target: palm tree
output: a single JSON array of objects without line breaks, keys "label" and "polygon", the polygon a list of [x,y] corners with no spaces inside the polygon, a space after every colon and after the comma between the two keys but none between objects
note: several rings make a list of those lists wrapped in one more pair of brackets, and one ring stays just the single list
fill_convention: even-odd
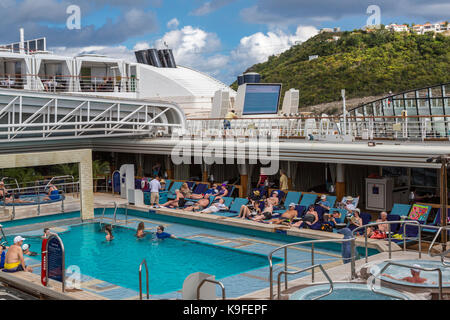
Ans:
[{"label": "palm tree", "polygon": [[101,162],[100,160],[96,160],[92,162],[94,188],[94,192],[98,191],[97,190],[97,179],[100,178],[104,178],[110,174],[110,165],[107,161]]},{"label": "palm tree", "polygon": [[[71,164],[60,164],[55,167],[55,171],[57,175],[69,176],[73,176],[74,177],[74,181],[72,182],[75,182],[79,180],[79,166],[76,162]],[[74,186],[67,186],[68,191],[69,190],[74,190]]]}]

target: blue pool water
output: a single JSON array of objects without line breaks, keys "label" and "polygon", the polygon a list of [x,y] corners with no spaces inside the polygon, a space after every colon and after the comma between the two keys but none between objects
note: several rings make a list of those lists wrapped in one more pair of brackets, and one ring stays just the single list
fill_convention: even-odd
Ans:
[{"label": "blue pool water", "polygon": [[[75,265],[79,266],[82,274],[106,281],[127,288],[135,290],[139,290],[138,273],[138,267],[142,259],[146,259],[149,270],[150,294],[163,294],[181,289],[184,280],[190,273],[199,272],[214,274],[219,279],[268,265],[267,256],[230,248],[223,247],[185,239],[176,239],[156,240],[152,234],[143,239],[136,239],[134,230],[118,227],[114,229],[114,240],[110,242],[105,241],[105,234],[97,223],[90,223],[70,227],[69,231],[60,234],[66,250],[66,266]],[[35,250],[41,246],[41,239],[31,237],[26,240]],[[276,259],[275,264],[282,260]]]},{"label": "blue pool water", "polygon": [[[410,277],[411,273],[409,268],[402,267],[391,265],[383,272],[395,278],[394,279],[384,276],[379,277],[385,281],[393,283],[417,287],[438,287],[438,271],[421,271],[420,277],[427,279],[426,283],[420,284],[407,282],[400,280],[406,277]],[[424,268],[431,268],[429,269],[439,268],[442,272],[442,279],[443,287],[450,287],[450,267],[444,267],[440,261],[424,260],[402,260],[395,262],[402,264],[407,265],[412,267],[415,264],[417,264]],[[370,270],[371,274],[378,273],[388,262],[384,262],[374,266]]]},{"label": "blue pool water", "polygon": [[[335,283],[333,292],[331,294],[320,299],[321,300],[397,300],[390,297],[372,292],[367,286],[366,284],[346,283]],[[291,295],[290,300],[310,300],[329,291],[329,287],[328,283],[323,285],[315,285],[299,290]],[[408,297],[401,293],[387,288],[381,288],[380,291],[408,299]]]},{"label": "blue pool water", "polygon": [[[60,195],[54,196],[51,197],[53,198],[45,199],[45,198],[49,196],[45,193],[40,193],[42,194],[34,194],[20,195],[19,200],[15,200],[14,202],[7,202],[6,201],[5,206],[14,206],[12,205],[18,206],[35,205],[39,203],[42,204],[57,202],[58,202],[64,199],[64,196]],[[0,204],[3,205],[3,201],[0,201]]]}]

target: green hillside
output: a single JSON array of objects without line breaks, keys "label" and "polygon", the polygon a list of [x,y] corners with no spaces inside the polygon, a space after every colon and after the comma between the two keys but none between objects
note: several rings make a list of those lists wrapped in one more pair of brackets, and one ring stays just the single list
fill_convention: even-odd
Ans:
[{"label": "green hillside", "polygon": [[[421,35],[402,33],[394,33],[384,30],[373,32],[359,31],[355,32],[325,33],[320,34],[299,45],[294,46],[277,57],[272,55],[267,62],[254,65],[245,72],[259,72],[263,83],[283,83],[283,92],[291,88],[296,88],[300,90],[300,107],[340,100],[341,89],[345,87],[347,98],[354,98],[383,94],[391,91],[395,93],[450,81],[450,38],[441,34],[434,35],[430,34]],[[319,55],[318,59],[308,61],[310,55]],[[340,36],[337,41],[333,40],[333,36]],[[236,81],[231,87],[237,89]]]}]

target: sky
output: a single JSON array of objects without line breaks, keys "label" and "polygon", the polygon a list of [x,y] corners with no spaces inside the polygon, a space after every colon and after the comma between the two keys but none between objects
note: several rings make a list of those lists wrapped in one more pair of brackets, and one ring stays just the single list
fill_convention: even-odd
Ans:
[{"label": "sky", "polygon": [[[173,50],[177,63],[207,73],[228,84],[232,83],[238,75],[254,64],[266,61],[269,56],[278,54],[317,34],[322,27],[339,27],[343,30],[359,29],[370,22],[379,13],[380,23],[423,23],[449,20],[450,4],[447,0],[261,0],[38,0],[0,0],[0,43],[4,44],[19,41],[19,27],[24,27],[26,40],[46,36],[47,48],[57,54],[72,56],[82,53],[95,53],[135,61],[134,51],[149,48],[163,48],[166,44]],[[79,7],[80,28],[68,28],[67,21],[74,23],[73,11],[67,9],[74,5]],[[369,9],[377,5],[379,10]]]}]

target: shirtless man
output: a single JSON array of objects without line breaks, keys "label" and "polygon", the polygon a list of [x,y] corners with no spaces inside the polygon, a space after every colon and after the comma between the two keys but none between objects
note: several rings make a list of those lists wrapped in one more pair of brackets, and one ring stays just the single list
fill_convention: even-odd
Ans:
[{"label": "shirtless man", "polygon": [[[387,215],[388,217],[387,212],[381,212],[380,217],[380,219],[377,219],[376,221],[377,223],[384,222],[388,222]],[[387,233],[389,228],[389,225],[387,224],[379,224],[378,226],[378,230],[384,233]]]},{"label": "shirtless man", "polygon": [[268,223],[277,224],[282,224],[283,222],[287,222],[290,224],[291,224],[291,220],[296,217],[298,213],[296,209],[295,211],[295,203],[290,203],[289,206],[288,210],[286,211],[278,218],[272,220]]},{"label": "shirtless man", "polygon": [[274,191],[271,196],[267,200],[271,202],[272,206],[277,206],[279,203],[278,192],[276,191]]},{"label": "shirtless man", "polygon": [[420,276],[420,272],[422,272],[418,269],[416,268],[420,268],[420,265],[416,264],[414,264],[412,269],[411,267],[410,271],[412,276],[410,277],[405,277],[401,279],[398,279],[388,274],[383,274],[381,275],[395,280],[397,280],[406,281],[412,283],[417,283],[421,284],[427,282],[427,279],[425,278],[421,278]]},{"label": "shirtless man", "polygon": [[32,272],[32,268],[25,265],[23,254],[22,246],[25,239],[19,235],[14,238],[14,243],[8,250],[6,254],[5,260],[5,264],[4,269],[8,272],[12,272],[23,271]]},{"label": "shirtless man", "polygon": [[197,203],[192,206],[187,207],[182,210],[189,211],[199,211],[203,210],[208,207],[209,203],[209,200],[207,199],[199,199]]}]

